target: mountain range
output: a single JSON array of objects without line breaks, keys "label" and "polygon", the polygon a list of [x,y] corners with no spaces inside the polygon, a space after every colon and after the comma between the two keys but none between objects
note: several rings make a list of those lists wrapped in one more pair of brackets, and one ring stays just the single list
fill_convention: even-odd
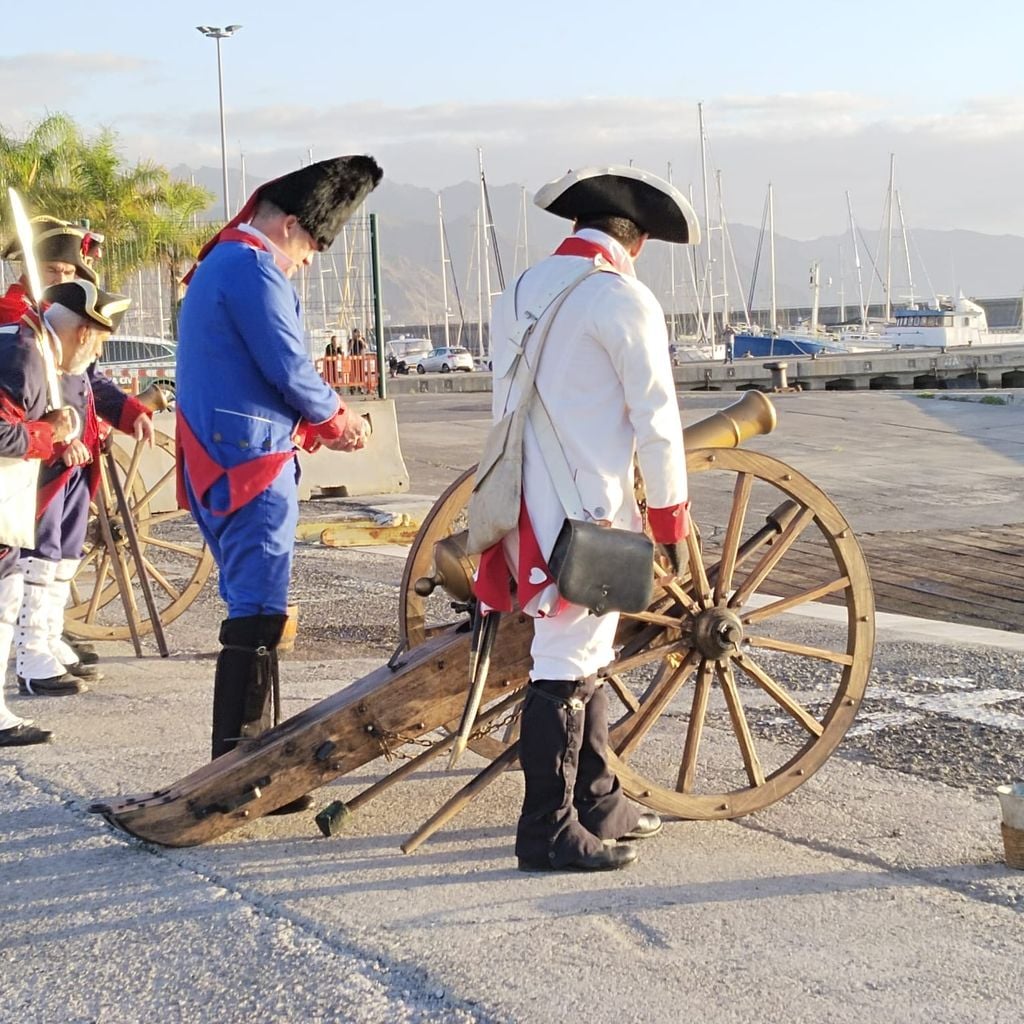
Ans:
[{"label": "mountain range", "polygon": [[[1019,296],[1024,288],[1024,237],[918,227],[906,230],[907,246],[899,230],[894,228],[891,272],[893,305],[905,305],[911,297],[924,303],[938,294],[986,298]],[[387,320],[391,325],[439,323],[443,318],[438,192],[385,179],[368,201],[367,209],[378,214],[382,272],[382,295]],[[776,233],[776,292],[778,308],[806,308],[811,304],[810,267],[818,263],[821,305],[845,305],[848,316],[855,317],[861,294],[872,304],[884,302],[887,257],[879,230],[857,230],[857,246],[861,267],[859,288],[850,232],[801,241]],[[568,224],[533,206],[532,195],[517,184],[489,185],[487,191],[497,251],[506,282],[528,262],[534,261],[552,250],[566,233]],[[477,226],[481,195],[479,183],[463,182],[440,191],[450,257],[448,269],[449,312],[458,321],[458,292],[465,320],[475,322],[484,273],[478,288]],[[721,309],[723,291],[727,292],[730,309],[739,312],[749,298],[756,265],[752,309],[766,309],[770,303],[768,240],[760,228],[736,223],[727,225],[724,257],[729,271],[724,289],[722,281],[722,230],[716,225],[711,229],[711,277],[716,309]],[[651,287],[669,313],[673,307],[669,245],[651,242],[638,264],[638,275]],[[708,250],[707,240],[694,252],[696,269],[691,271],[690,247],[675,247],[675,310],[682,313],[695,309],[693,278],[703,280]],[[221,170],[177,168],[172,172],[221,194]],[[491,291],[501,291],[497,262],[490,261]],[[230,185],[237,200],[240,184],[237,174]],[[219,214],[219,202],[208,211],[211,219]]]}]

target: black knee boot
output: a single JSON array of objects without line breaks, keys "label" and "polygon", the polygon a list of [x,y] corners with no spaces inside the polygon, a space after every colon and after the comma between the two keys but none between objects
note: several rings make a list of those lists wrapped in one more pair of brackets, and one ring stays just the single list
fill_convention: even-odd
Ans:
[{"label": "black knee boot", "polygon": [[519,755],[526,786],[524,802],[517,829],[516,852],[520,868],[527,870],[574,868],[584,870],[605,870],[623,866],[636,856],[631,847],[610,847],[584,828],[577,819],[573,803],[587,703],[593,692],[593,681],[554,680],[535,680],[528,688],[521,720]]},{"label": "black knee boot", "polygon": [[227,619],[222,622],[220,637],[222,648],[217,660],[213,704],[212,757],[216,758],[234,748],[241,738],[254,738],[272,726],[274,680],[277,676],[277,650],[287,615],[265,615]]},{"label": "black knee boot", "polygon": [[627,835],[635,828],[642,812],[626,799],[618,779],[608,766],[607,758],[608,734],[608,701],[605,684],[597,685],[586,706],[584,726],[574,796],[579,821],[587,830],[602,839],[612,839]]}]

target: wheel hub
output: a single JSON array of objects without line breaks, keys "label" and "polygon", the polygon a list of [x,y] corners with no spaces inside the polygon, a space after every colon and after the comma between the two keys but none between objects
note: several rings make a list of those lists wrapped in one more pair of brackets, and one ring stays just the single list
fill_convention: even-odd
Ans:
[{"label": "wheel hub", "polygon": [[743,637],[743,626],[737,614],[731,610],[723,607],[714,607],[701,612],[695,619],[693,631],[693,642],[704,657],[713,660],[721,660],[737,652]]}]

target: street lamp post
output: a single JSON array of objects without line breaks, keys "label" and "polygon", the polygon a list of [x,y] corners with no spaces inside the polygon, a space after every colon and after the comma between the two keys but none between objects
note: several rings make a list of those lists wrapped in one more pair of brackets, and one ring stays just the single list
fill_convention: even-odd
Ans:
[{"label": "street lamp post", "polygon": [[221,44],[221,40],[230,37],[242,27],[241,25],[229,25],[223,28],[208,26],[197,26],[197,30],[205,36],[216,40],[219,101],[223,186],[224,214],[225,221],[230,220],[229,193],[226,144],[226,131]]}]

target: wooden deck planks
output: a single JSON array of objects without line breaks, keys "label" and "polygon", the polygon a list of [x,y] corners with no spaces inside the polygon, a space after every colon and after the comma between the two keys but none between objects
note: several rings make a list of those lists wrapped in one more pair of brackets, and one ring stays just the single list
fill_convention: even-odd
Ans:
[{"label": "wooden deck planks", "polygon": [[[957,531],[882,533],[860,535],[859,540],[871,570],[877,610],[1024,633],[1024,523]],[[773,573],[763,590],[786,597],[806,588],[826,571],[821,565],[822,546],[798,543]]]}]

